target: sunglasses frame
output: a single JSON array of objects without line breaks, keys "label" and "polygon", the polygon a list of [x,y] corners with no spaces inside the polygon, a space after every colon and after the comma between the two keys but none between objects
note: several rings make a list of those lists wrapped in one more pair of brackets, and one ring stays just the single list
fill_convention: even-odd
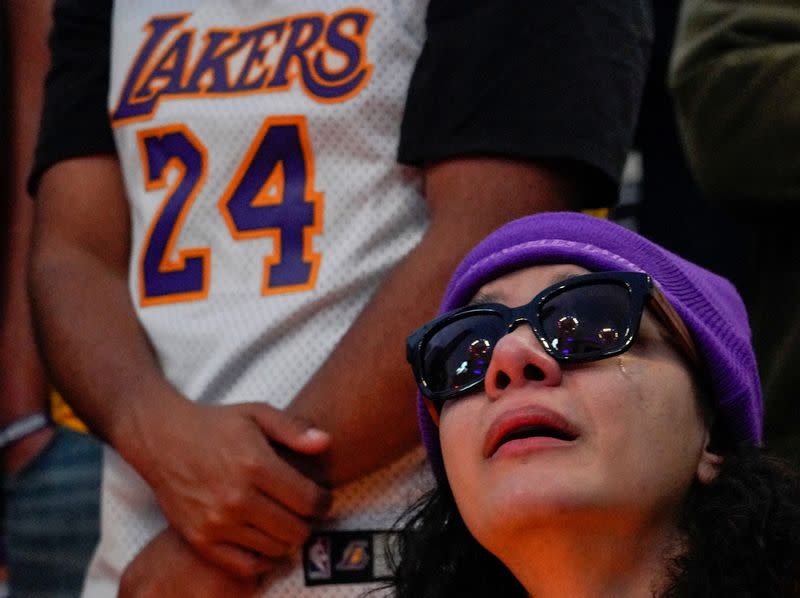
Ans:
[{"label": "sunglasses frame", "polygon": [[[544,289],[525,305],[513,308],[496,303],[469,305],[441,315],[412,333],[407,340],[407,359],[411,365],[419,388],[423,396],[431,401],[438,410],[444,402],[479,390],[483,385],[485,376],[455,390],[433,391],[426,382],[423,370],[424,348],[430,338],[452,322],[468,316],[484,314],[498,315],[503,319],[507,334],[523,323],[528,323],[544,350],[559,363],[582,363],[601,360],[621,354],[630,348],[637,336],[646,301],[650,298],[656,314],[669,328],[677,333],[680,347],[684,349],[692,364],[700,363],[697,351],[683,322],[657,288],[649,275],[641,272],[606,271],[571,277]],[[539,309],[548,300],[571,289],[612,282],[627,289],[630,302],[631,323],[623,344],[610,350],[592,354],[564,355],[551,346],[544,335],[539,318]]]}]

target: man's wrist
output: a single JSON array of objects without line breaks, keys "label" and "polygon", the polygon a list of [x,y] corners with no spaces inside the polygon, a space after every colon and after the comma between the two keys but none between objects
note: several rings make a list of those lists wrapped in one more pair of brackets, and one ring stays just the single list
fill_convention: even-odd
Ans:
[{"label": "man's wrist", "polygon": [[22,416],[14,420],[6,426],[0,429],[0,450],[4,450],[25,438],[41,430],[50,426],[52,422],[48,414],[40,411]]}]

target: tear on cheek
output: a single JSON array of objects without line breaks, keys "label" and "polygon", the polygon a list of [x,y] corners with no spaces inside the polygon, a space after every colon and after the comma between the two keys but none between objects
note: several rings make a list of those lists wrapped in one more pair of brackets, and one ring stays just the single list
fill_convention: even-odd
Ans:
[{"label": "tear on cheek", "polygon": [[650,373],[647,368],[642,367],[641,363],[635,360],[627,361],[623,355],[616,357],[618,367],[621,375],[627,384],[626,388],[629,390],[631,398],[635,398],[639,402],[643,401],[648,395],[648,390],[647,377]]}]

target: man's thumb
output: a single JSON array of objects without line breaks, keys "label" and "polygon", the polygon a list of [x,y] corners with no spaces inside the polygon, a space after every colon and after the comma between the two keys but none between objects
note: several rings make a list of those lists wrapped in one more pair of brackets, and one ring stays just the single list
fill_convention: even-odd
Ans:
[{"label": "man's thumb", "polygon": [[254,407],[266,407],[266,409],[255,409],[253,414],[256,421],[268,438],[272,441],[285,446],[294,451],[306,454],[317,454],[323,452],[329,447],[331,439],[328,433],[316,427],[309,421],[263,405],[257,405]]}]

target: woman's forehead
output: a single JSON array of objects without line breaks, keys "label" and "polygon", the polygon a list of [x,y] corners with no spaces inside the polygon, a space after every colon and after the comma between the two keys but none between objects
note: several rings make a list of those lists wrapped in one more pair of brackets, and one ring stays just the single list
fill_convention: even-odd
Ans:
[{"label": "woman's forehead", "polygon": [[470,303],[499,303],[513,307],[527,303],[539,292],[548,287],[571,277],[589,273],[588,269],[572,264],[548,264],[531,266],[505,274],[483,285],[475,295]]}]

